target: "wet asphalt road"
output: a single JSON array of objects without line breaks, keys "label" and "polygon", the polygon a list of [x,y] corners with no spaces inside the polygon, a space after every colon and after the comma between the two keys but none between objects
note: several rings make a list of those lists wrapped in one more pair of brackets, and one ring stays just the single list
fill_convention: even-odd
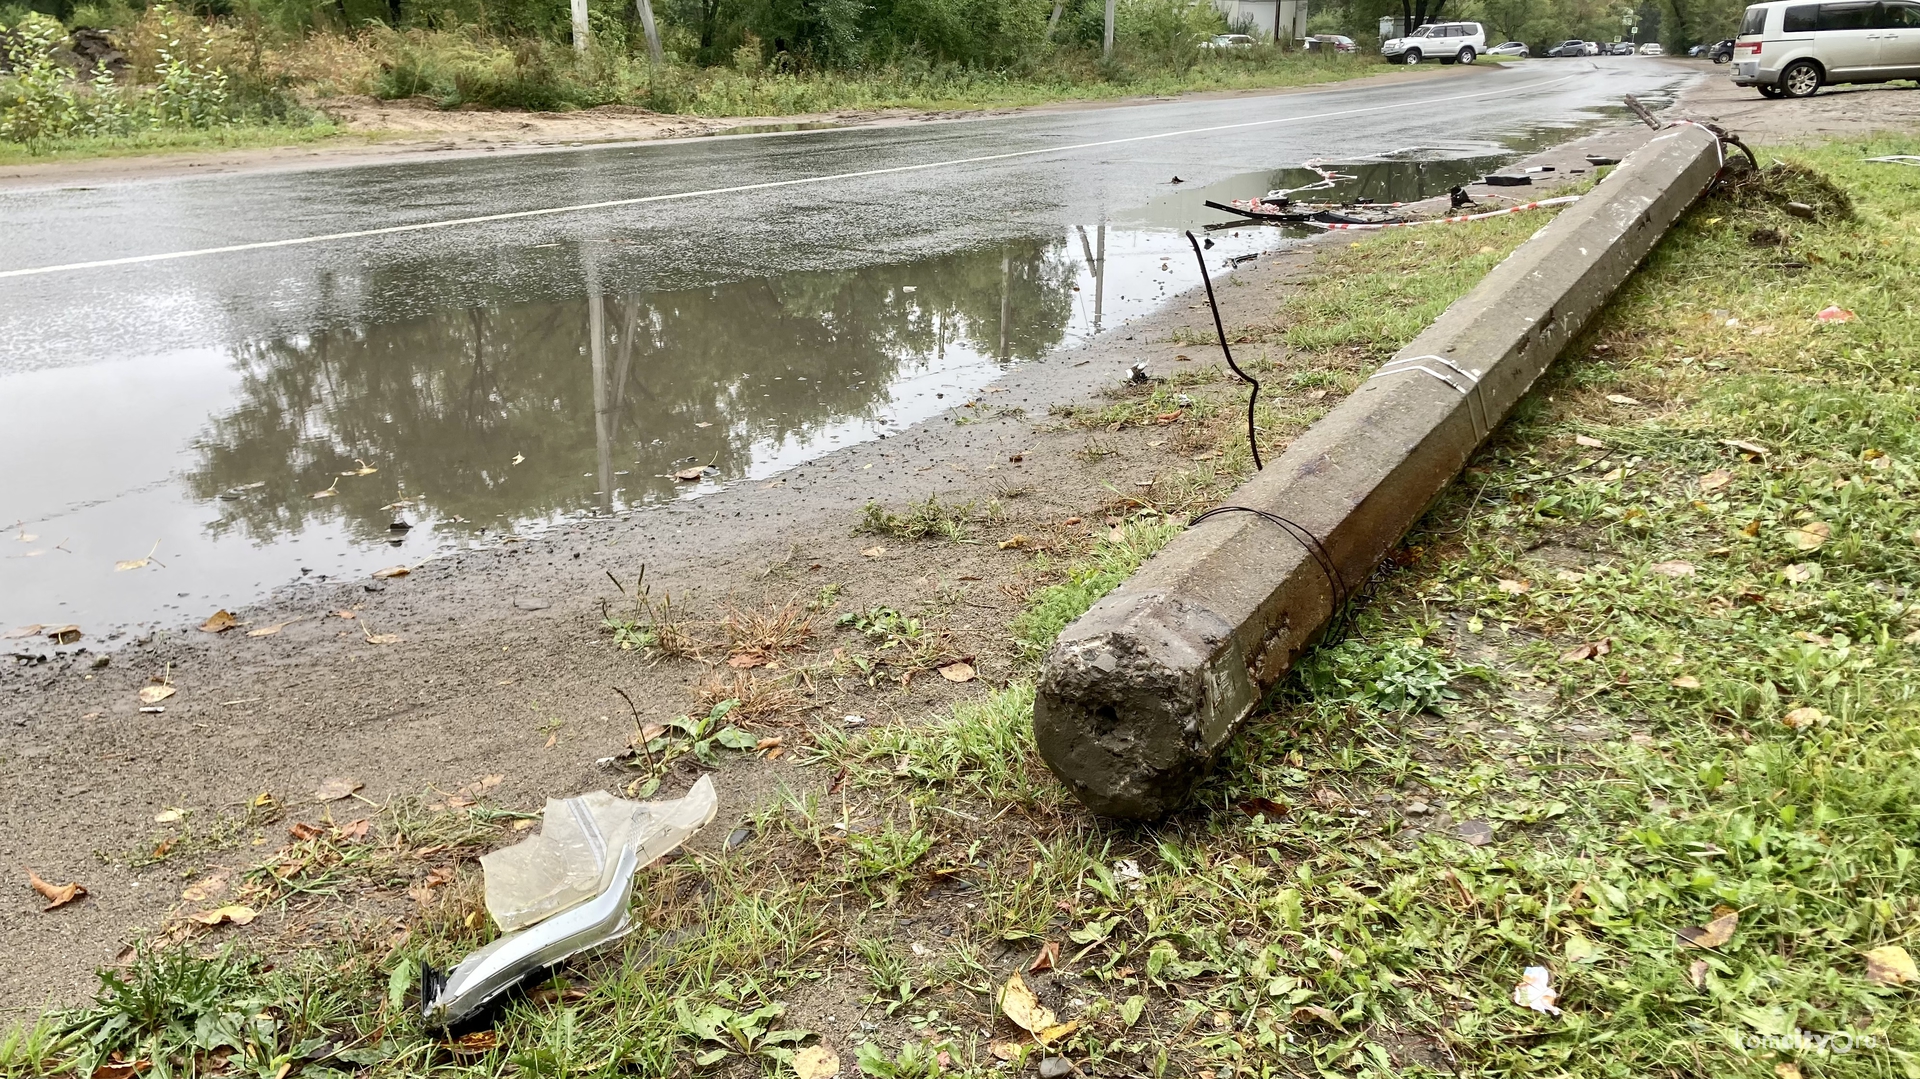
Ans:
[{"label": "wet asphalt road", "polygon": [[[1591,123],[1628,93],[1659,100],[1692,76],[1646,57],[1610,61],[1539,62],[1397,85],[1029,114],[981,120],[444,159],[430,162],[0,192],[0,455],[0,526],[20,522],[0,545],[0,627],[29,621],[120,626],[244,603],[329,556],[328,571],[353,572],[426,553],[382,551],[387,516],[487,517],[500,528],[570,511],[558,495],[461,510],[415,506],[421,487],[496,486],[510,456],[538,457],[531,434],[494,435],[408,489],[396,462],[409,439],[423,457],[448,440],[408,416],[461,395],[511,413],[541,404],[554,424],[583,424],[584,443],[552,448],[550,487],[562,478],[606,499],[615,479],[658,466],[647,454],[669,416],[739,434],[735,476],[875,433],[867,418],[959,345],[984,369],[1059,345],[1079,314],[1009,338],[1017,274],[1033,294],[1080,306],[1074,227],[1115,222],[1115,258],[1137,246],[1135,285],[1107,282],[1113,316],[1186,285],[1177,270],[1148,285],[1181,227],[1216,218],[1198,206],[1203,189],[1256,194],[1266,173],[1307,160],[1345,161],[1414,146],[1456,156],[1524,150]],[[840,300],[805,309],[793,295],[855,281],[949,304],[864,334],[847,396],[769,426],[730,404],[749,365],[710,355],[682,403],[619,417],[629,391],[622,342],[725,328],[736,352],[778,362],[804,331],[814,367],[784,366],[773,397],[834,373]],[[542,386],[535,372],[508,388],[484,382],[516,354],[592,372],[592,392]],[[376,450],[385,475],[343,516],[317,488]],[[288,414],[335,411],[345,353],[367,370],[355,420],[313,425]],[[234,517],[219,493],[280,478],[287,489],[269,512]],[[143,555],[157,539],[174,576],[134,582],[110,563]],[[465,381],[420,392],[436,376],[422,356],[472,353]]]}]

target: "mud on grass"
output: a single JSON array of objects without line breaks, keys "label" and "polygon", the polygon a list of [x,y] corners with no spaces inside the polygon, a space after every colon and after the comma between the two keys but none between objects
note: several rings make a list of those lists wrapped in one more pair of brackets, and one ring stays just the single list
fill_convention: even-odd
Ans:
[{"label": "mud on grass", "polygon": [[[997,1074],[1030,1068],[1039,1048],[995,1012],[994,991],[1016,971],[1074,1028],[1053,1047],[1091,1075],[1907,1075],[1917,1068],[1906,986],[1867,973],[1866,950],[1910,945],[1916,926],[1916,618],[1919,343],[1907,315],[1920,254],[1920,192],[1863,156],[1914,151],[1910,140],[1782,153],[1848,192],[1855,216],[1793,218],[1776,195],[1716,197],[1695,208],[1407,541],[1348,634],[1314,653],[1271,699],[1187,812],[1157,827],[1117,826],[1089,819],[1045,772],[1030,746],[1030,661],[989,693],[916,723],[815,726],[804,758],[729,843],[707,843],[641,876],[643,931],[506,1006],[493,1030],[461,1043],[424,1036],[406,1005],[420,959],[443,965],[488,934],[471,868],[445,886],[398,947],[386,932],[281,959],[138,960],[94,1005],[13,1035],[0,1057],[11,1073],[71,1071],[77,1052],[222,1060],[225,1073],[785,1074],[784,1052],[817,1036],[867,1075]],[[1273,323],[1285,335],[1289,310],[1319,311],[1351,332],[1291,341],[1279,374],[1331,372],[1330,393],[1419,325],[1367,323],[1378,292],[1431,271],[1464,292],[1458,246],[1510,247],[1520,234],[1474,225],[1422,246],[1403,234],[1340,248]],[[1018,632],[1030,650],[1133,567],[1178,515],[1120,505],[1120,536],[1099,520],[1072,553],[1034,555]],[[1223,454],[1243,435],[1224,382],[1217,427],[1194,415],[1154,428]],[[1527,966],[1547,968],[1561,1015],[1516,1006],[1513,987]],[[1269,438],[1326,403],[1277,393]],[[1393,270],[1352,287],[1352,261]]]}]

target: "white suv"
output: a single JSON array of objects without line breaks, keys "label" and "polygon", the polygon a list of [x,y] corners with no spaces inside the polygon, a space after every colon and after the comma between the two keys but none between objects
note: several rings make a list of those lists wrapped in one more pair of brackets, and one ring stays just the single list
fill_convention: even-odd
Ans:
[{"label": "white suv", "polygon": [[1765,97],[1808,97],[1824,85],[1839,83],[1869,83],[1920,78],[1920,3],[1915,0],[1848,0],[1814,3],[1788,1],[1749,5],[1732,49],[1731,76],[1736,85],[1755,86]]},{"label": "white suv", "polygon": [[1382,44],[1382,56],[1408,64],[1418,64],[1424,59],[1436,59],[1443,63],[1471,64],[1486,48],[1486,38],[1483,26],[1476,22],[1456,22],[1452,23],[1434,23],[1419,27],[1406,37],[1390,39]]}]

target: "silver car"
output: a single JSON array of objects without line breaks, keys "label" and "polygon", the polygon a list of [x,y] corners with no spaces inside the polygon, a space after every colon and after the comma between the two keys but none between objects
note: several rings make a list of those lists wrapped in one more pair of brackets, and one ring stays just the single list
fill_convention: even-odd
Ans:
[{"label": "silver car", "polygon": [[1749,5],[1732,48],[1731,77],[1736,85],[1756,87],[1763,96],[1799,98],[1813,95],[1821,86],[1842,83],[1871,83],[1920,78],[1920,3],[1915,0],[1841,0],[1824,4],[1787,1]]}]

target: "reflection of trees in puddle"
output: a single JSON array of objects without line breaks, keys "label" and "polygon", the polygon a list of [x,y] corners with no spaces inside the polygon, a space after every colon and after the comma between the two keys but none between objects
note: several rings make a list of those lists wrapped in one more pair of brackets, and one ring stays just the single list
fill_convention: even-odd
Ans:
[{"label": "reflection of trees in puddle", "polygon": [[[599,273],[587,265],[590,299],[445,311],[406,321],[249,342],[236,351],[239,405],[214,420],[195,445],[200,462],[187,476],[190,493],[204,501],[249,483],[265,486],[219,506],[214,535],[240,529],[263,541],[337,515],[362,540],[383,538],[394,515],[381,507],[411,497],[419,513],[485,525],[671,496],[676,461],[713,462],[725,478],[746,472],[754,445],[808,439],[826,425],[871,414],[889,400],[889,385],[951,349],[1005,359],[1034,359],[1059,343],[1068,321],[1075,270],[1063,243],[1036,240],[1005,247],[847,271],[798,273],[674,292],[601,295]],[[380,468],[374,475],[341,479],[334,497],[313,499],[358,461]]]}]

